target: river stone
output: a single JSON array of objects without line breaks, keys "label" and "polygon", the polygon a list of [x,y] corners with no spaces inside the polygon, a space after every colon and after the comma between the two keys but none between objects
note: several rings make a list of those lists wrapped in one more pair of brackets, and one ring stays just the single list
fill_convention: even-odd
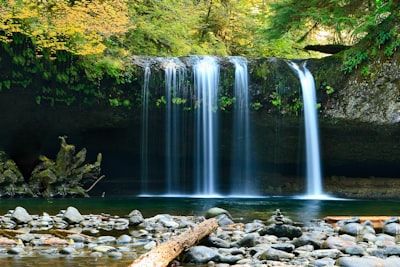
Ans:
[{"label": "river stone", "polygon": [[129,221],[130,225],[135,226],[139,225],[140,224],[144,221],[144,218],[142,214],[139,210],[134,210],[130,212],[128,216],[129,217]]},{"label": "river stone", "polygon": [[227,226],[233,224],[234,224],[234,223],[230,217],[226,214],[220,214],[222,215],[218,215],[216,218],[217,221],[219,226]]},{"label": "river stone", "polygon": [[[229,264],[228,266],[232,264],[236,264],[238,261],[243,259],[243,256],[241,255],[220,255],[217,260],[220,263],[224,263]],[[218,267],[223,265],[218,264]]]},{"label": "river stone", "polygon": [[400,221],[398,217],[392,217],[382,223],[385,224],[383,225],[394,223],[400,223]]},{"label": "river stone", "polygon": [[231,243],[225,240],[215,236],[216,235],[210,235],[202,241],[202,245],[203,243],[204,245],[218,248],[229,248]]},{"label": "river stone", "polygon": [[11,216],[12,220],[16,222],[18,224],[23,224],[28,223],[33,220],[32,216],[27,212],[25,208],[18,206],[18,208],[17,206]]},{"label": "river stone", "polygon": [[339,258],[336,264],[342,267],[374,267],[383,266],[384,263],[382,259],[375,257],[368,256],[362,257],[350,256],[352,257],[343,257]]},{"label": "river stone", "polygon": [[320,267],[328,267],[333,266],[331,267],[335,266],[335,260],[334,260],[330,258],[322,258],[320,259],[315,260],[311,263],[314,264],[311,266]]},{"label": "river stone", "polygon": [[24,248],[22,247],[14,247],[12,248],[11,248],[7,250],[7,254],[16,255],[22,254],[24,252]]},{"label": "river stone", "polygon": [[69,223],[72,224],[78,224],[84,220],[84,218],[78,210],[74,207],[68,207],[64,214],[63,215],[63,219]]},{"label": "river stone", "polygon": [[68,255],[76,253],[76,252],[75,248],[71,247],[66,247],[61,249],[60,249],[59,253],[64,255]]},{"label": "river stone", "polygon": [[339,256],[343,254],[337,249],[319,249],[311,252],[311,255],[316,258],[330,258],[335,259],[339,257]]},{"label": "river stone", "polygon": [[366,253],[365,249],[361,246],[357,245],[354,245],[350,246],[346,246],[344,252],[347,254],[357,256],[364,256]]},{"label": "river stone", "polygon": [[294,254],[279,250],[272,248],[270,248],[268,249],[259,255],[259,259],[262,260],[274,260],[278,261],[284,259],[292,259],[296,256]]},{"label": "river stone", "polygon": [[246,235],[243,238],[237,242],[237,245],[240,247],[253,247],[260,243],[258,240],[260,236],[258,233],[251,233]]},{"label": "river stone", "polygon": [[228,211],[224,209],[218,207],[214,207],[209,209],[208,209],[205,214],[205,218],[207,219],[216,217],[222,214],[223,214],[227,215],[231,220],[232,218],[232,217]]},{"label": "river stone", "polygon": [[266,227],[259,231],[260,235],[266,235],[266,234],[270,235],[274,235],[278,237],[287,237],[291,239],[302,236],[302,231],[300,227],[298,227],[290,225],[284,225],[286,224],[280,225],[273,224],[271,225]]},{"label": "river stone", "polygon": [[209,262],[210,261],[216,261],[220,256],[217,251],[211,248],[204,246],[194,246],[189,249],[183,256],[184,262],[204,264]]},{"label": "river stone", "polygon": [[126,234],[122,234],[124,235],[119,236],[116,241],[118,245],[119,244],[126,244],[132,242],[132,238],[128,235]]},{"label": "river stone", "polygon": [[363,227],[361,224],[354,222],[350,223],[348,223],[342,226],[339,231],[340,234],[348,234],[353,236],[357,236],[361,234]]},{"label": "river stone", "polygon": [[279,244],[272,244],[271,247],[275,249],[276,249],[290,253],[292,253],[294,251],[295,247],[293,244],[285,243],[281,243]]},{"label": "river stone", "polygon": [[244,229],[246,233],[249,233],[257,231],[261,229],[266,226],[261,222],[259,221],[254,221],[251,223],[247,223],[246,222],[245,227]]},{"label": "river stone", "polygon": [[385,250],[386,254],[386,255],[391,256],[400,256],[400,246],[396,245],[392,246],[393,245],[389,246],[386,246]]},{"label": "river stone", "polygon": [[355,242],[348,240],[344,239],[340,236],[331,236],[327,238],[322,247],[325,248],[333,249],[337,249],[343,252],[345,251],[346,247],[351,246],[355,246],[356,244]]},{"label": "river stone", "polygon": [[99,245],[94,247],[93,246],[92,251],[95,252],[108,253],[113,251],[117,251],[117,249],[115,247],[103,245]]},{"label": "river stone", "polygon": [[400,224],[398,223],[390,223],[388,224],[384,224],[382,230],[383,233],[393,236],[399,235],[400,231]]}]

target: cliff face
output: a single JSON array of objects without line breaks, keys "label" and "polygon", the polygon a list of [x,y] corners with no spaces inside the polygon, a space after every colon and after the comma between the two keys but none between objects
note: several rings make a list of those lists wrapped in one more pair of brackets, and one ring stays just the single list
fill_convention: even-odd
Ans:
[{"label": "cliff face", "polygon": [[331,99],[330,104],[325,110],[323,114],[329,118],[351,120],[381,124],[395,124],[400,122],[400,62],[398,52],[392,59],[379,58],[367,65],[369,71],[366,75],[354,74],[349,77],[338,75],[338,79],[346,78],[342,88],[338,88],[337,92]]}]

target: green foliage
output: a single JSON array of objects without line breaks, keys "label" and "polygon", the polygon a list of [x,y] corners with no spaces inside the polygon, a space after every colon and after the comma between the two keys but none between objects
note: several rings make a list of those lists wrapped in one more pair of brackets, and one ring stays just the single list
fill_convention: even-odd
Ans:
[{"label": "green foliage", "polygon": [[282,106],[282,99],[280,95],[276,92],[273,92],[269,97],[272,105],[276,107],[279,110],[281,110]]},{"label": "green foliage", "polygon": [[231,97],[224,95],[218,99],[219,107],[219,109],[223,111],[227,111],[230,110],[230,109],[235,102],[236,99],[233,97]]},{"label": "green foliage", "polygon": [[349,51],[346,55],[345,60],[343,64],[342,71],[345,73],[350,73],[359,66],[362,62],[368,58],[368,52],[366,51],[360,51],[356,52],[352,51]]}]

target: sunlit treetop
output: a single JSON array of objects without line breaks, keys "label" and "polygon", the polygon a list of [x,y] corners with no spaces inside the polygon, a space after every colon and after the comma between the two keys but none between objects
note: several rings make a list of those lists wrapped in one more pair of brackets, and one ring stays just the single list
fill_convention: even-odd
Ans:
[{"label": "sunlit treetop", "polygon": [[44,49],[48,49],[52,55],[58,50],[64,50],[79,55],[101,54],[106,47],[104,42],[112,36],[118,36],[123,34],[129,30],[129,22],[128,9],[125,1],[121,0],[104,1],[98,0],[77,0],[73,1],[61,0],[4,0],[0,2],[0,41],[5,42],[12,42],[15,33],[20,33],[29,37],[32,41],[39,53]]}]

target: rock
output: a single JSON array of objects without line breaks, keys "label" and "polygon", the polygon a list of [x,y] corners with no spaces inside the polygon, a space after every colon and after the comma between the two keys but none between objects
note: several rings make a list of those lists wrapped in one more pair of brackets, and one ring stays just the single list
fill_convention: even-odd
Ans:
[{"label": "rock", "polygon": [[92,251],[95,252],[108,253],[113,251],[117,251],[117,249],[116,248],[111,246],[99,245],[100,246],[96,246],[92,248]]},{"label": "rock", "polygon": [[357,257],[353,256],[351,257],[343,257],[339,258],[336,264],[342,267],[373,267],[384,266],[383,263],[384,263],[382,259],[375,257],[369,257],[371,256],[365,257]]},{"label": "rock", "polygon": [[210,246],[218,248],[229,248],[231,243],[225,240],[215,236],[216,235],[211,235],[206,238],[202,242],[203,245]]},{"label": "rock", "polygon": [[33,220],[32,216],[27,212],[25,208],[21,207],[17,206],[11,216],[12,220],[16,222],[18,224],[23,224],[28,223]]},{"label": "rock", "polygon": [[278,250],[285,251],[285,252],[292,253],[294,251],[295,247],[293,244],[286,243],[280,244],[272,244],[271,247]]},{"label": "rock", "polygon": [[219,256],[218,252],[211,248],[204,246],[196,246],[192,247],[185,253],[183,257],[183,261],[189,263],[193,263],[204,264],[209,262],[210,261],[214,261],[218,259],[219,259],[220,255]]},{"label": "rock", "polygon": [[128,235],[124,234],[124,235],[119,236],[116,241],[117,244],[126,244],[132,242],[132,238]]},{"label": "rock", "polygon": [[142,213],[138,210],[134,210],[130,212],[128,216],[129,218],[129,224],[133,226],[136,226],[142,223],[144,220]]},{"label": "rock", "polygon": [[112,252],[108,252],[107,255],[108,257],[113,258],[122,258],[122,254],[123,255],[121,252],[117,251],[110,251]]},{"label": "rock", "polygon": [[257,233],[253,233],[245,235],[242,239],[237,242],[237,245],[240,247],[253,247],[259,243],[258,238],[261,236]]},{"label": "rock", "polygon": [[295,255],[291,253],[286,252],[279,250],[271,248],[260,254],[259,259],[262,260],[274,260],[278,261],[284,259],[291,259],[295,257]]},{"label": "rock", "polygon": [[330,258],[335,259],[339,257],[339,256],[343,254],[337,249],[319,249],[311,252],[311,255],[316,258]]},{"label": "rock", "polygon": [[274,235],[278,237],[287,237],[291,239],[302,236],[302,231],[300,227],[298,227],[290,225],[284,225],[286,224],[279,225],[273,224],[264,228],[260,231],[260,235],[266,235],[266,234],[270,235]]},{"label": "rock", "polygon": [[396,245],[392,245],[390,246],[386,246],[385,250],[386,254],[386,255],[391,256],[400,256],[400,246]]},{"label": "rock", "polygon": [[97,238],[97,242],[101,244],[110,243],[108,244],[113,243],[117,242],[116,241],[116,238],[113,236],[101,236]]},{"label": "rock", "polygon": [[262,223],[263,222],[257,221],[256,220],[251,223],[246,223],[245,226],[245,232],[248,233],[254,232],[259,230],[263,228],[264,227],[266,226]]},{"label": "rock", "polygon": [[[241,255],[220,255],[217,260],[220,263],[224,263],[229,264],[228,266],[232,264],[236,264],[238,261],[243,259],[243,256]],[[218,267],[221,265],[219,264],[218,264]]]},{"label": "rock", "polygon": [[382,228],[382,232],[389,235],[394,236],[399,235],[400,231],[400,223],[393,222],[393,223],[384,224]]},{"label": "rock", "polygon": [[11,248],[7,250],[7,254],[16,255],[18,255],[24,253],[24,248],[22,247],[14,247],[12,248]]},{"label": "rock", "polygon": [[361,246],[357,245],[351,245],[353,246],[349,246],[345,247],[344,252],[352,256],[364,256],[366,253],[365,249]]},{"label": "rock", "polygon": [[350,222],[352,223],[348,223],[342,226],[339,231],[340,234],[348,234],[353,236],[357,236],[360,235],[363,228],[364,227],[360,224],[355,222]]},{"label": "rock", "polygon": [[336,249],[337,249],[343,252],[345,251],[346,247],[353,246],[357,245],[356,244],[356,243],[352,241],[346,240],[339,236],[329,236],[323,244],[323,248]]},{"label": "rock", "polygon": [[69,223],[70,224],[78,224],[84,220],[84,218],[80,213],[75,207],[68,207],[63,216],[63,219]]},{"label": "rock", "polygon": [[318,267],[326,267],[333,266],[331,267],[335,266],[335,260],[334,260],[330,258],[323,258],[319,259],[312,261],[313,266]]},{"label": "rock", "polygon": [[226,214],[220,214],[222,215],[218,215],[216,218],[219,225],[220,226],[225,226],[229,225],[234,224],[234,223],[230,217]]},{"label": "rock", "polygon": [[222,214],[223,214],[227,215],[231,220],[232,218],[232,217],[228,211],[224,209],[218,207],[214,207],[209,209],[208,209],[205,214],[205,218],[207,219],[216,217]]},{"label": "rock", "polygon": [[76,253],[76,252],[75,248],[71,247],[64,247],[66,248],[62,248],[59,252],[60,254],[69,255]]}]

